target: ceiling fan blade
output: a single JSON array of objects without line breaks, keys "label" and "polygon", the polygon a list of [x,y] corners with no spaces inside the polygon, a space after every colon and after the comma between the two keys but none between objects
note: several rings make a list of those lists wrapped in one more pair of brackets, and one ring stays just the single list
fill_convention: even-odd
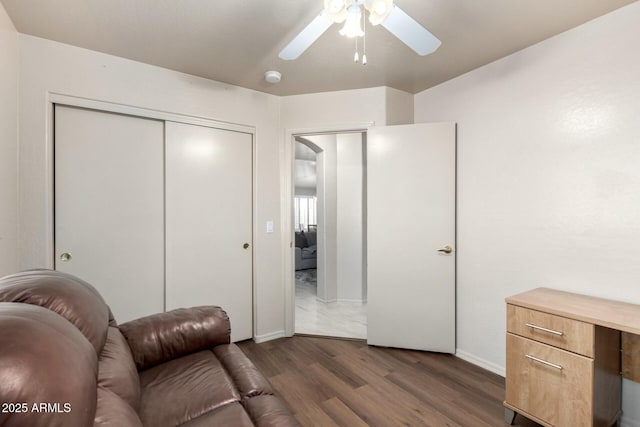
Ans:
[{"label": "ceiling fan blade", "polygon": [[441,41],[416,21],[397,6],[395,4],[391,12],[382,25],[410,48],[420,55],[424,56],[434,52],[441,45]]},{"label": "ceiling fan blade", "polygon": [[278,56],[284,60],[295,60],[333,24],[328,18],[323,10],[316,18],[312,21],[288,44],[281,51]]}]

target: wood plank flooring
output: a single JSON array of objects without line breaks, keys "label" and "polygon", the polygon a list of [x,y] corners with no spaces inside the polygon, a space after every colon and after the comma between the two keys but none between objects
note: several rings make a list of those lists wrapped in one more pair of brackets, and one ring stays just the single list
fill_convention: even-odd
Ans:
[{"label": "wood plank flooring", "polygon": [[[258,344],[248,340],[238,345],[269,380],[303,426],[313,427],[336,426],[355,427],[378,426],[383,427],[406,426],[456,426],[469,427],[506,426],[502,404],[504,397],[504,379],[451,355],[367,346],[364,341],[295,336]],[[518,415],[515,426],[534,427],[539,425]]]}]

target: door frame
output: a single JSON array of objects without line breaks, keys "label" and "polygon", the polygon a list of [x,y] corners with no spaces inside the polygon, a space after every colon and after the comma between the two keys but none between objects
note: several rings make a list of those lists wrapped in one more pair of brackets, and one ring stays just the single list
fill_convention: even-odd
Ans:
[{"label": "door frame", "polygon": [[295,333],[295,270],[294,265],[295,261],[294,236],[294,203],[293,199],[295,194],[295,149],[296,137],[302,137],[314,135],[349,133],[367,133],[369,128],[375,126],[375,122],[361,122],[338,125],[330,125],[311,128],[293,128],[285,130],[285,146],[283,152],[283,174],[283,189],[281,222],[282,236],[282,276],[284,280],[284,294],[285,324],[284,335],[291,338]]},{"label": "door frame", "polygon": [[252,334],[255,339],[257,329],[257,299],[255,257],[255,238],[258,234],[256,216],[257,197],[256,190],[257,186],[256,155],[256,130],[255,126],[234,123],[217,120],[210,118],[183,114],[81,97],[53,92],[47,92],[46,124],[47,132],[45,144],[46,158],[45,170],[46,192],[46,226],[47,230],[45,240],[47,251],[47,268],[53,269],[55,265],[55,169],[54,146],[55,104],[106,112],[157,120],[176,122],[250,134],[252,142],[251,147],[252,218],[251,230],[252,272]]}]

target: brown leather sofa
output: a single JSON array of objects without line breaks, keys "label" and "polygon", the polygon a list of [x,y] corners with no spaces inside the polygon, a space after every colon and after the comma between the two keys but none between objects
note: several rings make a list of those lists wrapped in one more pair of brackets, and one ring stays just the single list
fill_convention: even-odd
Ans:
[{"label": "brown leather sofa", "polygon": [[31,270],[0,279],[0,417],[0,426],[25,427],[160,426],[233,426],[299,426],[283,403],[273,392],[271,386],[239,348],[230,342],[230,324],[226,313],[220,307],[206,306],[161,313],[118,325],[101,296],[92,286],[74,276],[50,270]]}]

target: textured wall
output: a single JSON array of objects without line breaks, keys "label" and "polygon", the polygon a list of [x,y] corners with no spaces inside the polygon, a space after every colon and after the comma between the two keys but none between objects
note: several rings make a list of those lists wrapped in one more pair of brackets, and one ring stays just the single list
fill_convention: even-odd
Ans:
[{"label": "textured wall", "polygon": [[[458,305],[457,348],[460,355],[499,372],[503,371],[505,362],[505,297],[532,288],[544,286],[631,302],[640,303],[640,123],[640,65],[637,42],[640,38],[640,2],[631,5],[419,94],[415,98],[415,122],[452,121],[458,122]],[[634,400],[640,385],[625,382],[624,402],[625,422],[640,421],[640,408]]]},{"label": "textured wall", "polygon": [[16,271],[18,267],[17,230],[17,146],[18,72],[19,68],[18,45],[18,35],[10,19],[0,3],[0,101],[0,155],[0,277]]}]

